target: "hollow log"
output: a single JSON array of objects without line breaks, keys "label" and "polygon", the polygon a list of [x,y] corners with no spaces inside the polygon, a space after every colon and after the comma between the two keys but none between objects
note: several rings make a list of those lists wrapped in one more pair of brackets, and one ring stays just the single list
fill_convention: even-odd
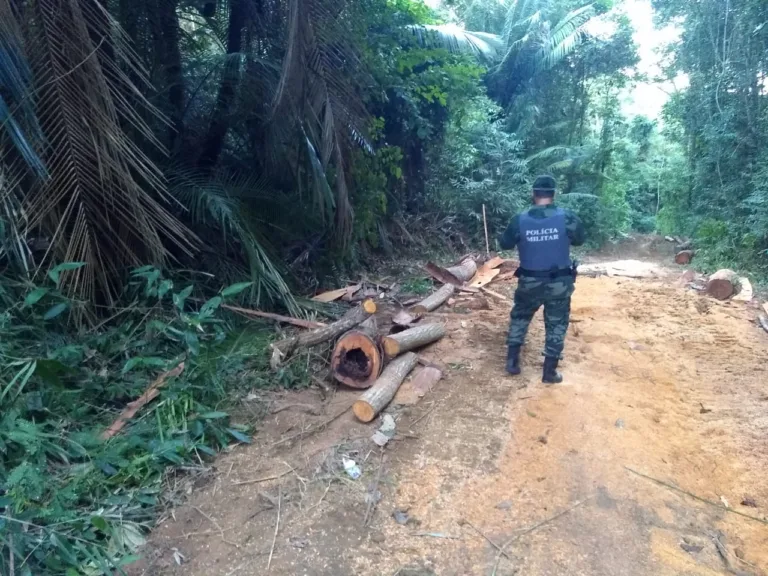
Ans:
[{"label": "hollow log", "polygon": [[399,333],[387,336],[382,339],[382,346],[385,356],[389,359],[394,358],[406,352],[418,349],[434,342],[445,336],[445,329],[443,325],[439,324],[426,324],[403,331]]},{"label": "hollow log", "polygon": [[272,344],[272,356],[270,364],[273,370],[277,370],[285,359],[293,354],[296,350],[315,346],[333,339],[359,325],[376,312],[377,306],[373,300],[366,300],[358,306],[352,309],[340,319],[322,328],[301,334]]},{"label": "hollow log", "polygon": [[390,363],[384,370],[373,386],[362,395],[353,405],[353,412],[359,420],[366,423],[370,422],[391,402],[404,380],[416,365],[418,360],[417,354],[407,353]]},{"label": "hollow log", "polygon": [[377,324],[375,318],[371,317],[364,322],[357,328],[346,333],[339,338],[334,349],[331,360],[331,368],[333,376],[339,382],[353,388],[364,389],[369,388],[380,375],[384,365],[384,359],[380,343]]},{"label": "hollow log", "polygon": [[711,275],[707,283],[706,292],[709,295],[719,300],[726,300],[736,293],[738,276],[734,271],[727,269],[722,269]]},{"label": "hollow log", "polygon": [[689,264],[692,260],[694,256],[694,252],[690,250],[682,250],[677,253],[675,257],[675,263],[679,265],[685,265]]},{"label": "hollow log", "polygon": [[453,284],[446,284],[438,290],[411,308],[412,314],[419,318],[430,312],[435,310],[445,303],[455,292],[456,288]]}]

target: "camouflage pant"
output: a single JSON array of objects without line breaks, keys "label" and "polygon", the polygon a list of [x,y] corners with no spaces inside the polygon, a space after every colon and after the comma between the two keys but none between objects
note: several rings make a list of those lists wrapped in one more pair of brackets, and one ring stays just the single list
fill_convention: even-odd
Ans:
[{"label": "camouflage pant", "polygon": [[510,314],[510,328],[506,344],[520,346],[524,344],[529,325],[533,317],[540,307],[544,305],[544,317],[546,337],[544,356],[556,358],[561,358],[569,323],[571,299],[574,289],[574,282],[572,278],[567,277],[554,280],[534,278],[520,278],[514,298],[514,306]]}]

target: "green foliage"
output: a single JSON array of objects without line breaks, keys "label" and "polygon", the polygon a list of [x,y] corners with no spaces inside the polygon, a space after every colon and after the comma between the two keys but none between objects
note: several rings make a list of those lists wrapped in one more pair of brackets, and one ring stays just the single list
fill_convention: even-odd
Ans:
[{"label": "green foliage", "polygon": [[696,6],[673,0],[653,0],[659,20],[677,19],[682,30],[679,42],[672,46],[665,77],[672,78],[679,74],[687,75],[689,86],[671,98],[665,109],[665,121],[672,129],[669,136],[684,149],[688,181],[667,198],[659,220],[665,230],[693,236],[698,249],[697,262],[707,267],[723,266],[740,268],[765,279],[768,268],[768,214],[765,209],[765,178],[768,174],[765,135],[768,124],[765,92],[761,87],[763,72],[767,65],[768,27],[760,24],[766,20],[765,4],[751,0],[731,0],[727,2],[706,2]]},{"label": "green foliage", "polygon": [[[16,574],[112,574],[132,558],[163,501],[161,483],[169,469],[211,458],[217,450],[233,442],[248,442],[247,428],[232,421],[223,408],[233,391],[232,381],[240,387],[263,384],[257,375],[266,371],[268,332],[245,332],[222,316],[221,304],[251,289],[250,281],[229,286],[210,298],[198,300],[194,286],[164,277],[158,269],[148,266],[133,271],[123,299],[127,303],[112,320],[89,332],[73,333],[67,326],[67,312],[83,306],[62,294],[58,287],[62,275],[82,267],[80,262],[53,267],[45,285],[16,284],[5,278],[0,283],[2,302],[0,317],[0,489],[0,572],[8,575],[10,554],[14,555]],[[159,389],[159,398],[144,408],[118,435],[106,441],[99,437],[125,405],[142,395],[159,373],[175,368],[183,361],[183,371]]]}]

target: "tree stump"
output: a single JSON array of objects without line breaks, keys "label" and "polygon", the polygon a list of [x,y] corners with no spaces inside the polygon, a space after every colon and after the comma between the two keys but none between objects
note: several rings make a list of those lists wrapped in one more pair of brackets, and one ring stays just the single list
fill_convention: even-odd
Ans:
[{"label": "tree stump", "polygon": [[727,269],[722,269],[711,275],[707,283],[706,289],[706,293],[716,299],[721,300],[726,300],[732,296],[736,292],[738,277],[734,271]]},{"label": "tree stump", "polygon": [[418,356],[413,353],[407,353],[390,363],[384,370],[373,386],[367,391],[353,404],[353,412],[360,421],[367,423],[372,421],[392,400],[405,379],[418,362]]},{"label": "tree stump", "polygon": [[439,324],[426,324],[424,325],[415,327],[396,334],[389,335],[382,339],[382,347],[384,351],[385,357],[389,359],[394,358],[404,353],[420,348],[438,340],[445,336],[445,329],[443,325]]}]

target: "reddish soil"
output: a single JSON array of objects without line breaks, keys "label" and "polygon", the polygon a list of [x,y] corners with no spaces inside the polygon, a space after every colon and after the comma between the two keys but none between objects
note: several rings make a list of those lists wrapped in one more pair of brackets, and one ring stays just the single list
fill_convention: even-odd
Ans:
[{"label": "reddish soil", "polygon": [[[424,355],[445,367],[445,377],[420,401],[405,388],[389,411],[396,418],[398,434],[382,453],[368,439],[377,427],[356,423],[348,410],[319,431],[317,427],[350,406],[359,393],[340,391],[324,404],[314,391],[280,395],[275,406],[299,405],[267,418],[251,446],[237,448],[217,461],[213,478],[157,527],[135,573],[156,576],[357,575],[652,575],[767,574],[768,562],[768,335],[753,323],[754,311],[743,303],[720,303],[674,285],[674,279],[639,280],[579,277],[564,363],[565,384],[545,387],[540,381],[543,330],[540,318],[535,319],[523,357],[524,375],[507,378],[503,370],[509,302],[488,298],[488,310],[431,314],[445,322],[449,335]],[[342,456],[356,460],[365,474],[352,481],[342,469]],[[513,285],[496,283],[492,290],[510,296]],[[407,513],[408,525],[396,523],[395,511]],[[374,508],[366,503],[376,490],[382,497]],[[322,416],[309,414],[311,406],[322,407]],[[175,550],[185,558],[180,565],[173,559]]]}]

